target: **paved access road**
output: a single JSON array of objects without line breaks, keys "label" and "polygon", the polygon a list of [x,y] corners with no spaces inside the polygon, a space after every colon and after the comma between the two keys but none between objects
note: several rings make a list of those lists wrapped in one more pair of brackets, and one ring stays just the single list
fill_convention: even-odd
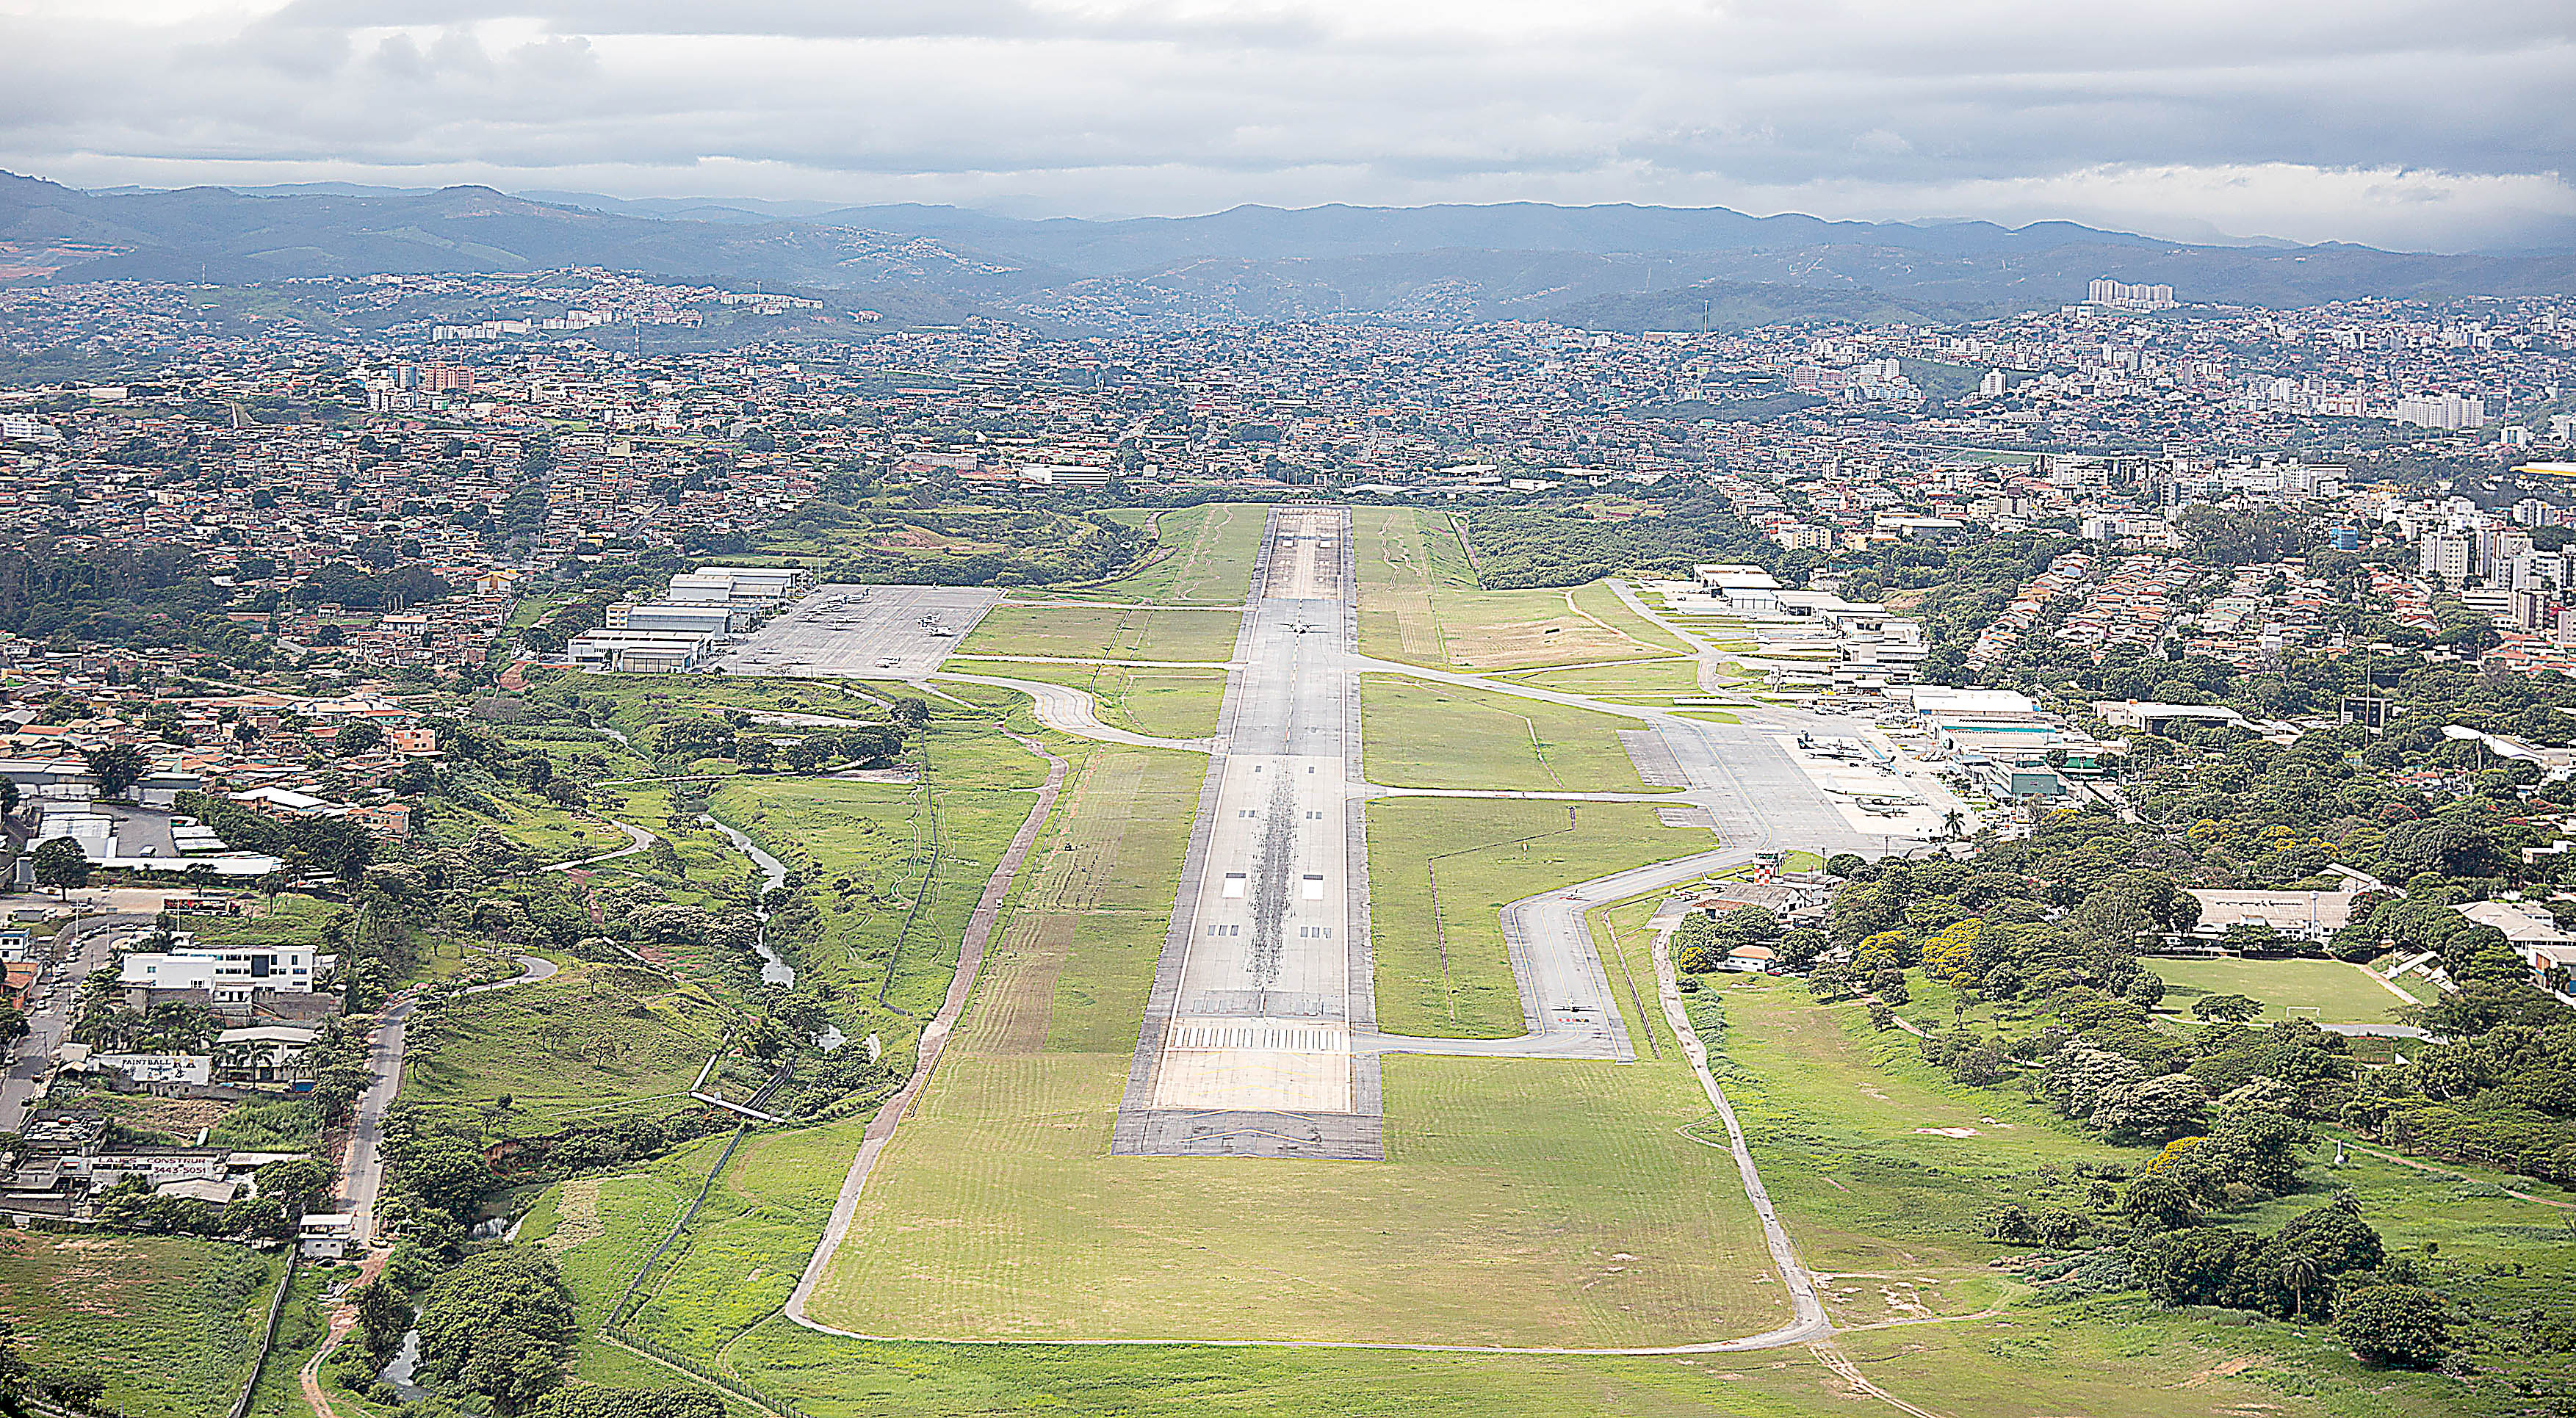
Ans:
[{"label": "paved access road", "polygon": [[153,927],[155,916],[117,913],[77,918],[65,924],[56,938],[57,959],[41,975],[35,987],[36,1002],[28,1017],[29,1033],[17,1042],[14,1059],[0,1079],[0,1131],[17,1132],[73,1023],[83,983],[92,972],[107,965],[116,938]]}]

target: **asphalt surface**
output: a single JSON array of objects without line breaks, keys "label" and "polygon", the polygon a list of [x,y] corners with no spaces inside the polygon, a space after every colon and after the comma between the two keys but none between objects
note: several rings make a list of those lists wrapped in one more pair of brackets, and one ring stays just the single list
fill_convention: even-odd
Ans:
[{"label": "asphalt surface", "polygon": [[913,681],[932,673],[1002,596],[997,588],[832,584],[813,590],[711,665],[717,672],[787,678],[848,678]]},{"label": "asphalt surface", "polygon": [[30,1106],[52,1064],[53,1057],[73,1024],[82,985],[90,973],[108,964],[113,939],[153,927],[155,916],[136,914],[105,914],[75,919],[65,925],[57,939],[58,959],[43,972],[34,988],[35,1004],[28,1017],[29,1034],[17,1041],[10,1064],[0,1078],[0,1131],[15,1133],[21,1129]]},{"label": "asphalt surface", "polygon": [[354,1232],[359,1243],[372,1242],[376,1207],[384,1178],[383,1121],[400,1086],[408,1020],[418,1002],[407,996],[389,1003],[382,1011],[370,1039],[368,1065],[372,1078],[357,1100],[351,1133],[343,1153],[339,1194],[345,1210],[354,1217]]},{"label": "asphalt surface", "polygon": [[1358,707],[1350,647],[1355,631],[1355,596],[1346,508],[1281,507],[1273,512],[1256,567],[1180,886],[1112,1144],[1113,1153],[1154,1155],[1251,1155],[1375,1159],[1384,1156],[1375,1057],[1353,1047],[1374,1022],[1358,780]]}]

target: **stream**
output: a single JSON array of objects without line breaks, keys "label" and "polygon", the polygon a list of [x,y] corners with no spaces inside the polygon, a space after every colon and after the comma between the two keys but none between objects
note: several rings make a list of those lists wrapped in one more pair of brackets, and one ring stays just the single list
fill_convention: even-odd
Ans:
[{"label": "stream", "polygon": [[[789,871],[784,863],[761,848],[744,833],[710,815],[701,814],[700,821],[712,827],[734,847],[748,856],[762,873],[761,894],[764,902],[767,894],[782,885]],[[764,929],[752,948],[762,961],[761,976],[763,983],[793,988],[797,973],[766,940],[766,924],[771,914],[764,903],[755,908]],[[815,1042],[826,1051],[835,1050],[848,1041],[836,1026],[828,1026],[815,1036]]]}]

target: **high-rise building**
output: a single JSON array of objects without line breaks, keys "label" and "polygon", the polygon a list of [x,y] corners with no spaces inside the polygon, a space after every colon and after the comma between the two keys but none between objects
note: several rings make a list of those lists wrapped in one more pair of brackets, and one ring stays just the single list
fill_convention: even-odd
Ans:
[{"label": "high-rise building", "polygon": [[2444,393],[2413,396],[2398,399],[2392,416],[2395,422],[2448,431],[2482,428],[2487,423],[2484,398]]},{"label": "high-rise building", "polygon": [[2147,311],[2175,308],[2177,303],[2171,285],[2132,285],[2105,278],[2090,282],[2087,303],[2122,309]]}]

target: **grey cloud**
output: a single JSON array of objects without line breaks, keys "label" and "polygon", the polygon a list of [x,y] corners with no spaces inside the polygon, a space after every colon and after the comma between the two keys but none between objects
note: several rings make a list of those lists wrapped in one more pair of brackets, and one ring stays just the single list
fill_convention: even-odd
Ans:
[{"label": "grey cloud", "polygon": [[[573,173],[624,172],[644,190],[687,191],[710,168],[757,174],[765,195],[850,199],[1003,190],[1046,194],[1069,209],[1214,207],[1238,200],[1725,200],[1730,193],[1809,193],[1848,202],[2020,191],[2106,167],[2269,172],[2390,168],[2515,178],[2555,172],[2576,145],[2576,117],[2558,97],[2576,54],[2565,4],[2168,5],[2122,12],[2028,0],[1988,8],[1980,26],[1939,5],[1743,3],[1629,19],[1608,12],[1540,33],[1406,24],[1404,7],[1339,11],[1323,0],[1231,9],[1163,4],[1078,12],[1025,0],[746,3],[300,0],[262,20],[153,26],[115,18],[1,22],[0,155],[38,173],[77,164],[110,180],[156,180],[179,159],[402,181],[415,169],[569,188]],[[2326,183],[2365,232],[2377,188]],[[2387,191],[2390,212],[2452,200],[2419,183]],[[2177,218],[2227,222],[2218,204]]]}]

